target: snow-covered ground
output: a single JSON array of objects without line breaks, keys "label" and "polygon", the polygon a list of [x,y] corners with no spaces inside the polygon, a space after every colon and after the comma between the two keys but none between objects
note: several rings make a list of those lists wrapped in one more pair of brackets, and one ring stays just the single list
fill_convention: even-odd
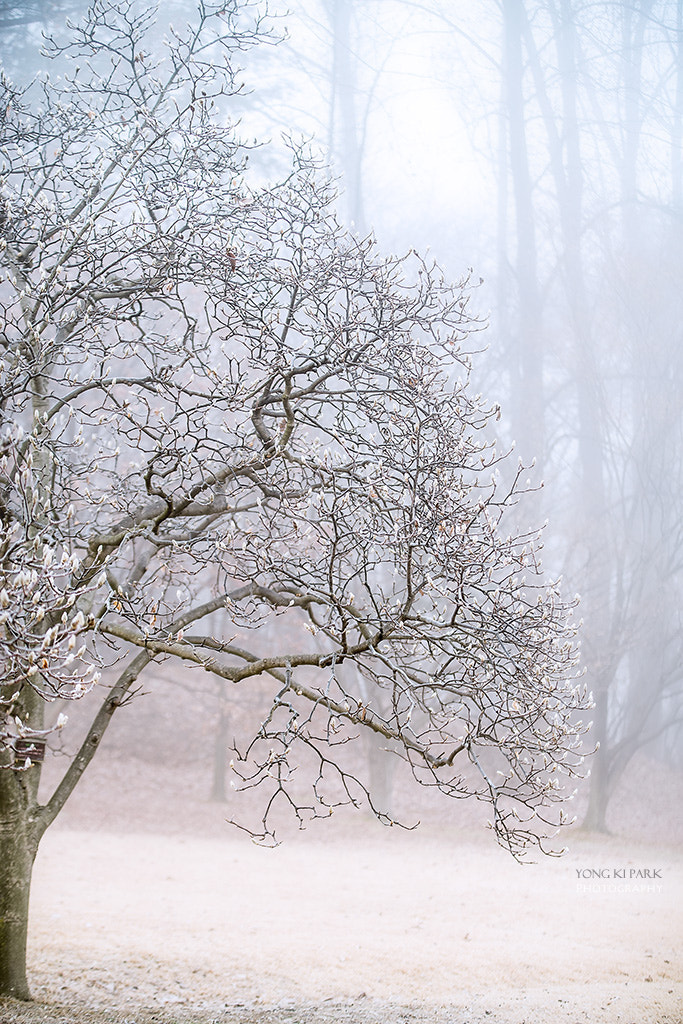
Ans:
[{"label": "snow-covered ground", "polygon": [[[36,867],[30,940],[31,983],[36,1000],[110,1013],[96,1020],[290,1021],[432,1021],[555,1024],[619,1022],[645,1024],[679,1024],[683,1016],[681,949],[683,945],[683,858],[674,848],[574,835],[569,855],[522,867],[495,846],[488,834],[432,826],[410,833],[383,829],[357,819],[326,832],[292,838],[275,850],[260,849],[227,827],[224,837],[56,830],[46,836]],[[578,877],[599,870],[610,877]]]}]

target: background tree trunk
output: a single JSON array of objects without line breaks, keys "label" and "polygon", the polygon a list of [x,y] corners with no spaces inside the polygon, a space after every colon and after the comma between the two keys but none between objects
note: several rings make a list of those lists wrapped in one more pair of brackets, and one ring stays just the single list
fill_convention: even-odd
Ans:
[{"label": "background tree trunk", "polygon": [[544,474],[545,444],[544,354],[542,336],[543,313],[539,282],[536,228],[533,201],[533,183],[529,162],[526,115],[523,84],[524,71],[522,45],[522,28],[523,6],[520,0],[507,0],[503,6],[504,24],[504,81],[503,100],[505,104],[509,152],[507,165],[511,179],[516,233],[515,267],[518,305],[517,356],[512,365],[513,405],[516,438],[520,455],[527,463],[535,456],[539,478]]},{"label": "background tree trunk", "polygon": [[609,799],[609,776],[608,753],[606,744],[609,690],[605,688],[604,692],[596,693],[596,706],[594,714],[592,737],[600,745],[591,761],[591,780],[587,810],[582,823],[582,829],[604,833],[608,832],[606,818]]},{"label": "background tree trunk", "polygon": [[227,696],[224,681],[221,680],[219,686],[219,710],[214,737],[213,749],[212,770],[211,800],[218,802],[226,802],[226,774],[230,719]]}]

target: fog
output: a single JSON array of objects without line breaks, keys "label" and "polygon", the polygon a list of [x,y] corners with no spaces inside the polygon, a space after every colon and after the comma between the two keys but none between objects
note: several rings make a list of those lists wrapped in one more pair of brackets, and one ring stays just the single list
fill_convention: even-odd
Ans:
[{"label": "fog", "polygon": [[[456,1020],[513,1022],[635,1019],[674,1024],[680,1011],[680,969],[675,968],[683,827],[679,795],[683,751],[683,0],[271,0],[263,26],[268,38],[239,54],[241,91],[216,97],[215,116],[249,146],[243,177],[253,189],[273,187],[291,173],[291,139],[337,182],[337,216],[358,240],[373,236],[381,253],[417,253],[468,294],[473,391],[501,410],[486,429],[498,452],[509,452],[500,474],[526,481],[511,517],[520,534],[543,525],[542,570],[578,608],[581,681],[593,695],[592,726],[582,745],[589,769],[577,780],[568,861],[543,861],[532,881],[486,839],[487,811],[478,800],[450,801],[416,786],[389,733],[365,732],[345,761],[391,820],[423,832],[380,831],[364,800],[296,838],[297,815],[276,812],[278,836],[295,845],[267,864],[227,820],[261,816],[258,792],[240,800],[233,762],[269,713],[271,693],[262,676],[245,688],[165,660],[153,664],[117,715],[98,756],[73,794],[37,862],[34,983],[40,1001],[138,1013],[211,1013],[216,1020],[352,1020]],[[63,39],[88,6],[83,0],[0,0],[0,56],[8,76],[25,85],[45,70],[41,33]],[[69,728],[51,738],[40,790],[47,797],[91,727],[101,695],[94,691],[69,707]],[[280,636],[300,642],[302,620],[291,627],[263,616],[256,631],[259,657]],[[194,0],[166,0],[157,39],[194,18]],[[364,677],[358,708],[390,713]],[[160,905],[167,952],[156,951],[155,907]],[[74,942],[58,979],[52,965],[62,942]],[[141,870],[126,869],[125,900],[111,879],[131,859]],[[225,888],[221,866],[224,855],[241,883]],[[230,641],[242,645],[248,625],[238,618]],[[101,657],[105,681],[114,664],[113,643]],[[664,871],[650,878],[620,876],[621,869]],[[313,753],[304,750],[300,771],[318,771]],[[81,881],[92,872],[108,879],[101,888]],[[46,712],[51,728],[63,703]],[[219,613],[206,629],[219,637]],[[504,904],[503,937],[495,921]]]},{"label": "fog", "polygon": [[630,760],[639,750],[681,767],[681,446],[681,302],[683,74],[681,4],[430,3],[350,2],[289,4],[285,42],[258,59],[252,108],[243,120],[277,141],[279,130],[309,135],[339,178],[341,213],[357,232],[372,231],[389,251],[429,250],[453,280],[470,273],[475,307],[489,322],[479,341],[487,350],[474,362],[478,386],[503,406],[499,438],[534,469],[532,480],[544,486],[533,511],[537,523],[548,519],[546,563],[582,601],[584,665],[597,705],[593,736],[601,745],[593,764],[591,821],[603,825],[609,796]]}]

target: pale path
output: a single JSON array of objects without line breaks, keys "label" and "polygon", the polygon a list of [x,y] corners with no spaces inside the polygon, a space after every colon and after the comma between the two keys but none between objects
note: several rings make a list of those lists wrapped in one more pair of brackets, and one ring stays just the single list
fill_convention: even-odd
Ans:
[{"label": "pale path", "polygon": [[[208,1022],[225,1007],[244,1006],[245,1020],[259,1007],[280,1004],[282,1020],[305,1021],[306,1012],[287,1012],[298,1006],[349,1003],[373,1008],[368,1020],[407,1019],[382,1014],[383,1004],[414,1006],[417,1019],[547,1024],[631,1024],[679,1024],[683,1017],[681,950],[683,946],[683,863],[677,851],[610,840],[600,843],[573,838],[571,855],[522,868],[496,847],[488,834],[462,839],[453,834],[374,830],[318,839],[305,834],[270,852],[229,831],[224,840],[61,831],[46,835],[36,868],[30,942],[31,981],[36,999],[129,1011],[143,1007],[201,1011]],[[626,870],[626,879],[579,882],[576,869]],[[659,870],[661,880],[627,879],[630,871]]]}]

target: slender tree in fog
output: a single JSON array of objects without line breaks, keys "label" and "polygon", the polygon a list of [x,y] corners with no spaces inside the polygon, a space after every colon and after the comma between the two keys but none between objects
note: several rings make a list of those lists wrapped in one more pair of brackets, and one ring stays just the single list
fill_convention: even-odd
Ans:
[{"label": "slender tree in fog", "polygon": [[[43,75],[26,92],[2,82],[2,391],[0,648],[3,658],[0,799],[3,853],[0,871],[0,992],[26,997],[25,946],[31,868],[39,842],[86,770],[111,719],[157,662],[169,658],[214,674],[235,694],[258,678],[272,681],[271,709],[248,747],[234,755],[236,777],[263,795],[263,819],[251,832],[272,840],[272,810],[284,802],[301,822],[330,813],[335,803],[367,801],[380,820],[391,820],[344,763],[345,743],[360,729],[371,730],[400,751],[418,782],[456,798],[471,795],[489,802],[496,838],[516,856],[563,821],[559,777],[577,772],[583,728],[576,718],[589,699],[576,682],[568,609],[540,572],[537,535],[508,533],[507,511],[525,480],[522,467],[506,489],[497,485],[498,456],[487,438],[491,410],[469,389],[465,339],[478,324],[469,311],[466,283],[448,287],[437,268],[416,256],[387,259],[340,228],[333,212],[334,194],[306,154],[293,147],[291,172],[278,186],[250,190],[245,179],[245,150],[214,112],[237,91],[233,61],[265,31],[258,9],[243,3],[201,4],[192,25],[180,33],[169,26],[163,49],[152,52],[153,16],[124,1],[98,0],[68,43],[48,47],[67,72],[59,79]],[[75,699],[94,687],[101,699],[84,741],[52,794],[38,803],[46,705],[57,698]],[[313,771],[305,791],[292,773],[300,753]]]}]

